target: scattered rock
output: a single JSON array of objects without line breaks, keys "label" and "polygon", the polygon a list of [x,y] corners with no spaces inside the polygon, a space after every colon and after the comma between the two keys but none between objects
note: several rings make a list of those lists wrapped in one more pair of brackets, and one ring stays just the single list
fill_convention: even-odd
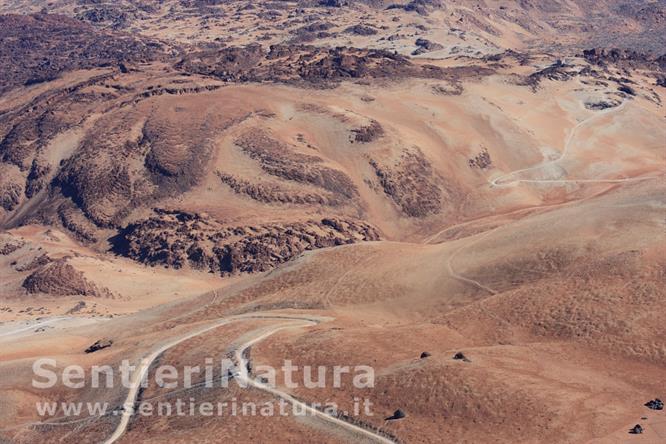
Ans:
[{"label": "scattered rock", "polygon": [[262,169],[270,175],[286,180],[313,185],[348,199],[356,197],[358,192],[352,180],[342,171],[322,165],[323,159],[314,155],[297,153],[288,145],[275,138],[269,132],[256,128],[242,134],[235,142],[248,156],[260,163]]},{"label": "scattered rock", "polygon": [[413,0],[405,4],[399,4],[395,3],[388,6],[387,9],[402,9],[408,12],[415,12],[420,15],[425,16],[429,15],[431,11],[439,7],[443,4],[438,0]]},{"label": "scattered rock", "polygon": [[634,50],[613,48],[608,49],[604,48],[594,48],[583,51],[583,56],[588,63],[599,66],[604,66],[613,65],[624,68],[637,68],[660,69],[661,58],[655,58],[649,55]]},{"label": "scattered rock", "polygon": [[567,81],[579,73],[569,70],[573,67],[564,63],[560,60],[556,60],[554,63],[547,67],[537,71],[531,74],[524,79],[522,83],[523,85],[532,87],[533,92],[537,90],[542,80],[546,79],[556,81]]},{"label": "scattered rock", "polygon": [[46,253],[45,253],[38,256],[34,257],[29,261],[16,266],[15,270],[20,272],[31,271],[39,267],[41,267],[53,261]]},{"label": "scattered rock", "polygon": [[464,90],[462,83],[454,80],[447,84],[441,84],[433,86],[432,89],[433,93],[438,95],[451,96],[457,96],[462,94]]},{"label": "scattered rock", "polygon": [[411,62],[409,58],[388,50],[345,47],[328,48],[302,45],[287,44],[272,45],[267,52],[258,44],[241,47],[232,47],[188,53],[175,67],[186,72],[214,76],[223,80],[242,82],[269,81],[290,83],[303,82],[324,88],[333,87],[342,79],[392,79],[413,77],[418,78],[446,78],[454,74],[449,70],[430,65],[418,65]]},{"label": "scattered rock", "polygon": [[307,205],[321,205],[335,207],[347,202],[347,198],[343,196],[338,196],[333,193],[324,191],[320,193],[308,192],[303,192],[291,189],[284,188],[279,185],[272,182],[264,181],[260,181],[252,182],[217,170],[217,174],[221,181],[232,189],[235,193],[243,195],[259,202],[267,203]]},{"label": "scattered rock", "polygon": [[72,314],[77,313],[86,308],[86,303],[83,301],[79,301],[76,305],[66,312],[66,314]]},{"label": "scattered rock", "polygon": [[8,239],[0,239],[0,255],[8,255],[23,247],[25,244],[25,242],[19,239],[6,238]]},{"label": "scattered rock", "polygon": [[453,357],[454,360],[461,360],[464,362],[471,362],[471,360],[466,357],[462,352],[457,352]]},{"label": "scattered rock", "polygon": [[22,176],[18,167],[14,165],[0,164],[0,208],[1,208],[7,211],[12,211],[20,204],[24,190],[24,181]]},{"label": "scattered rock", "polygon": [[319,4],[321,5],[319,6],[330,7],[335,7],[337,8],[348,5],[348,1],[344,0],[321,0]]}]

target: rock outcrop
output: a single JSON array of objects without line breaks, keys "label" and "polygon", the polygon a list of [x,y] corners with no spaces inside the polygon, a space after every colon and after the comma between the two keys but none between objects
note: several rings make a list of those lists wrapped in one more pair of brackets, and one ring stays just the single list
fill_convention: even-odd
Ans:
[{"label": "rock outcrop", "polygon": [[378,139],[384,135],[384,131],[381,125],[376,120],[372,120],[369,125],[363,126],[357,129],[353,129],[354,136],[353,141],[361,143],[368,143],[374,141]]},{"label": "rock outcrop", "polygon": [[436,51],[440,50],[444,48],[441,44],[422,38],[418,38],[415,42],[417,49],[412,52],[412,55],[418,55],[432,51]]},{"label": "rock outcrop", "polygon": [[666,71],[666,56],[656,57],[635,50],[612,48],[594,48],[583,51],[583,57],[591,64],[604,67],[611,65],[618,66],[624,68],[639,68]]},{"label": "rock outcrop", "polygon": [[147,264],[181,268],[187,266],[224,275],[267,271],[298,256],[305,251],[365,241],[380,240],[379,232],[367,223],[339,218],[327,218],[300,222],[267,224],[256,226],[226,226],[205,215],[173,211],[158,210],[156,216],[127,226],[113,241],[114,252]]},{"label": "rock outcrop", "polygon": [[83,274],[68,263],[66,257],[46,264],[41,266],[24,280],[22,285],[29,293],[33,294],[42,293],[61,296],[66,295],[79,295],[95,297],[111,297],[112,295],[108,289],[99,287],[85,278]]}]

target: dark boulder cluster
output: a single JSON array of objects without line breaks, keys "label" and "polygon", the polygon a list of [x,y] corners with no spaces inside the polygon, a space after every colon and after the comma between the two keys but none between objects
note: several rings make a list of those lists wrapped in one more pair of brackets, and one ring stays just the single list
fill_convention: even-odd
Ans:
[{"label": "dark boulder cluster", "polygon": [[659,70],[663,71],[666,70],[666,54],[659,57],[655,57],[635,50],[612,48],[595,48],[584,50],[582,56],[588,63],[599,66],[615,65],[624,68],[641,68]]},{"label": "dark boulder cluster", "polygon": [[478,168],[484,170],[492,167],[492,160],[488,151],[486,148],[483,148],[481,152],[474,157],[470,159],[468,159],[468,163],[471,168]]}]

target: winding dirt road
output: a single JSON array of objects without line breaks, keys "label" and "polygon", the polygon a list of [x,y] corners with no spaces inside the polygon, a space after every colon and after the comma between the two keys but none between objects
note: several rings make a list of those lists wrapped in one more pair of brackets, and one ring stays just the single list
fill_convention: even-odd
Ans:
[{"label": "winding dirt road", "polygon": [[566,141],[560,156],[556,159],[530,167],[512,171],[490,181],[491,187],[505,187],[520,183],[616,183],[645,180],[651,178],[635,178],[613,179],[519,179],[507,180],[515,175],[544,168],[558,163],[565,158],[570,148],[579,129],[593,121],[607,114],[620,112],[629,102],[625,100],[621,105],[601,111],[582,121],[572,128]]},{"label": "winding dirt road", "polygon": [[239,364],[239,373],[234,376],[248,385],[269,393],[303,409],[312,415],[323,419],[351,432],[384,444],[396,444],[392,440],[366,429],[352,424],[320,411],[294,398],[289,394],[254,380],[248,373],[247,368],[248,361],[243,356],[246,350],[253,345],[282,330],[286,329],[313,326],[328,319],[321,317],[304,317],[254,314],[256,315],[236,316],[222,319],[215,323],[199,329],[166,343],[141,360],[141,364],[135,373],[123,407],[123,412],[119,423],[111,436],[103,444],[112,444],[118,441],[125,433],[134,414],[142,381],[147,374],[153,362],[164,352],[188,340],[233,322],[262,319],[271,320],[290,320],[295,322],[275,326],[236,348],[235,353],[236,360]]},{"label": "winding dirt road", "polygon": [[42,326],[47,325],[63,320],[68,318],[53,318],[48,320],[36,323],[23,327],[13,330],[6,332],[0,333],[0,337],[12,336],[21,333],[38,328]]},{"label": "winding dirt road", "polygon": [[280,326],[260,335],[245,343],[235,350],[235,358],[238,363],[239,373],[236,377],[245,383],[255,388],[271,394],[299,407],[312,416],[318,417],[347,430],[379,443],[388,444],[394,444],[396,442],[367,429],[355,425],[328,414],[310,406],[303,402],[298,400],[287,393],[253,379],[248,373],[248,360],[244,358],[245,350],[281,330],[286,329],[317,324],[311,321],[305,321],[303,324]]},{"label": "winding dirt road", "polygon": [[[44,326],[56,327],[56,324],[62,328],[67,328],[74,327],[101,322],[109,320],[106,318],[78,317],[64,316],[56,316],[58,317],[46,318],[42,318],[37,322],[28,321],[28,325],[11,330],[4,331],[8,326],[0,325],[0,338],[30,333],[36,333],[35,330]],[[61,326],[58,324],[66,324]]]},{"label": "winding dirt road", "polygon": [[[490,181],[490,186],[498,188],[524,183],[558,184],[575,183],[607,183],[612,184],[628,182],[635,182],[656,179],[658,176],[612,179],[519,179],[507,180],[515,175],[544,168],[558,163],[567,155],[579,129],[594,120],[608,114],[621,111],[629,102],[626,100],[617,107],[604,110],[597,113],[574,126],[570,132],[560,156],[556,159],[530,167],[512,171]],[[484,285],[477,280],[471,279],[457,273],[453,267],[453,260],[459,253],[482,240],[501,227],[495,227],[479,235],[475,239],[454,251],[447,259],[447,270],[451,277],[474,286],[493,295],[498,292]],[[423,243],[430,244],[446,232],[456,228],[472,224],[487,218],[482,218],[464,222],[448,227],[425,239]],[[519,209],[506,214],[508,215],[526,211],[530,211],[552,207],[557,207],[580,202],[597,196],[593,195],[576,201]],[[488,218],[497,217],[492,215]]]}]

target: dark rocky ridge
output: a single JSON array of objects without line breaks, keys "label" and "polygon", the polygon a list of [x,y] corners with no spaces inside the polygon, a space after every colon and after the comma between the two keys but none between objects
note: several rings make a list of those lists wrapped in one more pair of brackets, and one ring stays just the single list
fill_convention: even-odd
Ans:
[{"label": "dark rocky ridge", "polygon": [[601,66],[613,65],[623,68],[635,69],[637,68],[648,69],[662,72],[666,71],[666,53],[657,57],[652,56],[648,54],[633,50],[613,48],[595,48],[584,50],[582,56],[591,64]]},{"label": "dark rocky ridge", "polygon": [[256,201],[270,204],[275,203],[283,204],[312,205],[338,206],[343,204],[342,198],[338,197],[331,193],[312,193],[283,189],[278,184],[259,182],[251,182],[235,176],[231,174],[223,173],[218,171],[217,174],[221,181],[232,189],[235,193],[244,195]]},{"label": "dark rocky ridge", "polygon": [[[202,51],[189,54],[176,65],[178,69],[188,72],[211,76],[227,81],[255,82],[266,81],[289,82],[306,82],[321,86],[345,79],[382,78],[400,79],[408,77],[431,78],[447,78],[457,74],[464,74],[464,71],[453,72],[431,65],[420,65],[412,63],[409,58],[389,51],[373,49],[362,49],[346,47],[328,48],[310,46],[282,45],[273,45],[267,51],[257,44],[241,47],[232,47],[216,50]],[[479,73],[490,72],[479,68]]]},{"label": "dark rocky ridge", "polygon": [[296,153],[283,143],[273,138],[266,132],[258,128],[246,132],[234,142],[250,157],[259,162],[264,171],[273,176],[288,180],[312,185],[348,199],[356,197],[358,192],[352,180],[341,171],[321,165],[323,159],[314,155]]}]

